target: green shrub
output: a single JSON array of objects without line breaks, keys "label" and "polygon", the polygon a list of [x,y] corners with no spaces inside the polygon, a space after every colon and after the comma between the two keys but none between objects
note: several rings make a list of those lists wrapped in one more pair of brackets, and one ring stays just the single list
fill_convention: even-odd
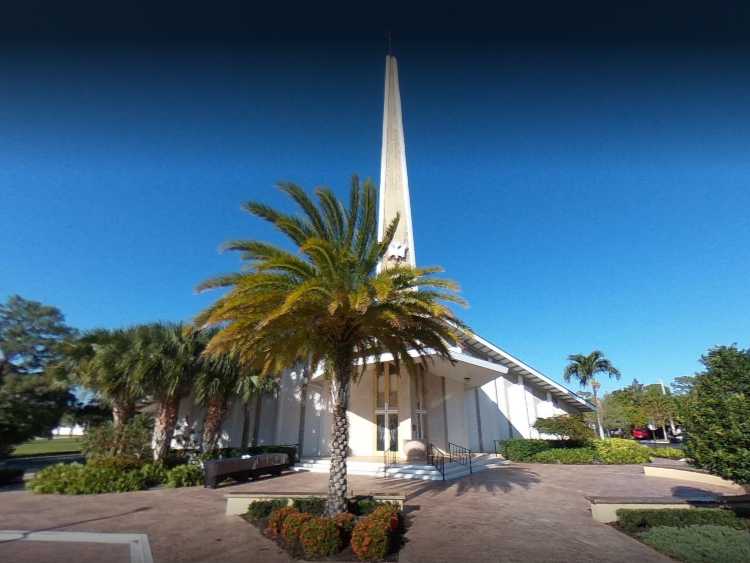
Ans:
[{"label": "green shrub", "polygon": [[141,464],[152,458],[151,445],[153,430],[153,419],[145,415],[137,415],[127,423],[117,428],[110,422],[92,428],[88,430],[82,441],[82,450],[87,458],[110,458],[114,457],[124,460],[130,460],[135,464]]},{"label": "green shrub", "polygon": [[144,462],[132,457],[108,456],[94,456],[86,459],[86,468],[110,469],[116,471],[128,471],[140,468]]},{"label": "green shrub", "polygon": [[667,447],[665,448],[654,448],[649,450],[651,457],[674,459],[678,460],[685,457],[685,452],[680,449]]},{"label": "green shrub", "polygon": [[392,537],[391,522],[386,520],[382,517],[373,517],[374,513],[360,519],[355,526],[352,532],[351,543],[352,550],[360,560],[376,560],[383,559],[390,553],[392,545]]},{"label": "green shrub", "polygon": [[688,509],[618,509],[617,514],[620,526],[629,533],[636,533],[649,528],[664,526],[671,527],[685,527],[695,525],[714,525],[731,527],[737,529],[743,529],[746,525],[744,521],[736,516],[732,511],[723,509],[701,508],[690,508]]},{"label": "green shrub", "polygon": [[167,470],[165,466],[159,463],[147,463],[140,467],[140,472],[143,476],[147,487],[152,487],[164,483],[167,479]]},{"label": "green shrub", "polygon": [[54,493],[61,494],[92,494],[135,491],[147,488],[147,480],[139,469],[124,471],[106,467],[88,466],[74,463],[72,464],[56,464],[45,468],[38,472],[27,487],[35,493],[48,494]]},{"label": "green shrub", "polygon": [[596,451],[591,448],[556,448],[543,451],[536,454],[530,460],[537,463],[579,464],[593,464],[596,460]]},{"label": "green shrub", "polygon": [[298,511],[307,513],[318,516],[322,515],[325,511],[326,505],[326,498],[315,497],[311,498],[293,499],[293,505]]},{"label": "green shrub", "polygon": [[334,519],[321,517],[313,517],[303,523],[299,536],[299,540],[305,557],[309,559],[332,556],[341,550],[342,544],[342,534],[340,528]]},{"label": "green shrub", "polygon": [[19,482],[23,481],[24,469],[20,468],[0,468],[0,486]]},{"label": "green shrub", "polygon": [[254,501],[249,505],[247,515],[251,521],[258,522],[268,517],[274,510],[288,506],[288,499],[274,499],[276,500],[264,501]]},{"label": "green shrub", "polygon": [[534,455],[552,448],[547,440],[521,439],[512,439],[504,442],[503,447],[503,456],[509,460],[521,462],[531,461]]},{"label": "green shrub", "polygon": [[[745,531],[741,531],[723,526],[711,525],[699,525],[681,528],[660,526],[652,528],[639,535],[640,539],[645,543],[665,554],[682,561],[689,563],[705,563],[750,561],[750,534]],[[691,509],[684,512],[692,512]]]},{"label": "green shrub", "polygon": [[185,464],[174,467],[166,472],[165,486],[174,488],[195,486],[203,484],[204,480],[204,475],[203,470],[200,466],[192,464]]},{"label": "green shrub", "polygon": [[684,420],[688,435],[686,446],[686,456],[692,459],[696,465],[714,474],[741,484],[750,484],[750,388],[750,350],[724,346],[712,349],[700,359],[706,369],[696,376],[694,386],[690,396],[690,408],[685,409]]},{"label": "green shrub", "polygon": [[554,435],[562,439],[567,439],[585,442],[594,438],[595,434],[593,430],[584,419],[582,415],[560,415],[548,418],[538,418],[533,426],[541,433]]},{"label": "green shrub", "polygon": [[597,457],[602,463],[609,464],[640,464],[650,462],[650,450],[634,441],[630,440],[615,438],[596,440],[593,443]]},{"label": "green shrub", "polygon": [[289,514],[284,520],[281,529],[281,539],[287,547],[293,553],[297,550],[299,543],[302,527],[306,522],[315,517],[312,515],[307,513],[303,513],[295,511]]},{"label": "green shrub", "polygon": [[280,536],[285,519],[291,514],[299,512],[296,509],[290,506],[286,506],[274,510],[270,513],[267,524],[266,531],[267,535],[275,539]]}]

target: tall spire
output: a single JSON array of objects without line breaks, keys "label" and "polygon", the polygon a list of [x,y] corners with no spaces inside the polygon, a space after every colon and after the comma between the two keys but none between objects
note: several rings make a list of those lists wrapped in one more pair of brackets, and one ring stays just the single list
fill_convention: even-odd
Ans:
[{"label": "tall spire", "polygon": [[385,230],[398,213],[400,217],[398,227],[385,259],[385,266],[397,263],[404,263],[412,266],[416,265],[406,160],[404,135],[397,63],[396,59],[389,53],[386,59],[384,106],[379,199],[378,236],[382,240]]}]

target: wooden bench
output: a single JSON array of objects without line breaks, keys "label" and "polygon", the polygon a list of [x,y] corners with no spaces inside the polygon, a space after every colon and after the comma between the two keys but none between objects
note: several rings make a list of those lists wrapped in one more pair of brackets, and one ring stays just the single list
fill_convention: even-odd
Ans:
[{"label": "wooden bench", "polygon": [[227,478],[232,478],[239,481],[246,481],[264,475],[272,475],[277,476],[290,467],[289,455],[285,453],[265,453],[242,458],[233,458],[204,461],[204,486],[215,489],[221,481]]},{"label": "wooden bench", "polygon": [[[236,492],[225,495],[226,503],[226,515],[240,515],[246,513],[250,504],[259,501],[270,501],[282,499],[287,499],[290,505],[295,499],[320,498],[326,498],[328,493],[322,492],[313,493],[305,492]],[[348,498],[367,497],[379,502],[388,502],[399,505],[399,509],[403,510],[406,496],[404,494],[384,493],[359,494],[353,494]]]}]

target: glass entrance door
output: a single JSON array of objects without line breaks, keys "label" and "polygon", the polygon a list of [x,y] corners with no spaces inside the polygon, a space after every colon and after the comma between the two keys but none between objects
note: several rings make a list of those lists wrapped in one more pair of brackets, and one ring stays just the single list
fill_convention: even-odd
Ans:
[{"label": "glass entrance door", "polygon": [[399,373],[394,363],[389,364],[379,364],[375,380],[376,393],[375,410],[376,434],[376,448],[377,452],[398,451],[398,397]]}]

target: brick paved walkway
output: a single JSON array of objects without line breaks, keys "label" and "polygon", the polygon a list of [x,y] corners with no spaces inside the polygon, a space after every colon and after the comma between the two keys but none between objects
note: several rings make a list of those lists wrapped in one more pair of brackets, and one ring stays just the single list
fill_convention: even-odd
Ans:
[{"label": "brick paved walkway", "polygon": [[[546,561],[667,562],[666,558],[605,525],[592,521],[585,495],[628,496],[649,496],[682,495],[708,490],[685,482],[645,477],[640,466],[568,466],[517,464],[494,469],[454,482],[414,482],[350,476],[350,486],[356,493],[398,491],[407,493],[408,542],[401,553],[401,562],[470,561]],[[325,491],[326,474],[300,473],[214,490],[195,488],[75,497],[31,494],[24,491],[0,490],[0,530],[73,531],[147,534],[156,563],[214,561],[219,562],[288,561],[287,555],[238,517],[224,516],[224,493],[238,490]],[[31,541],[22,546],[10,543],[0,545],[0,561],[57,561],[49,545],[36,547]],[[99,553],[98,548],[82,549],[76,563],[88,563],[87,554]],[[713,488],[717,492],[734,492]]]}]

